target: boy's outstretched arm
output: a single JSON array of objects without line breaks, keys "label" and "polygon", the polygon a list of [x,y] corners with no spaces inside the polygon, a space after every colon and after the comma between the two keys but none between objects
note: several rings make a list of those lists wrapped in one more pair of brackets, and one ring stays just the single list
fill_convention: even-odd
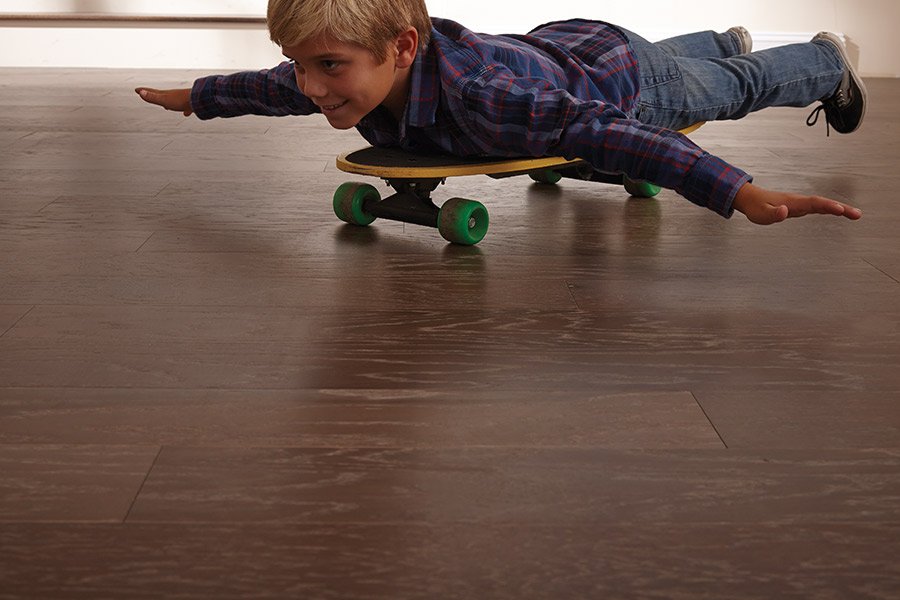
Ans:
[{"label": "boy's outstretched arm", "polygon": [[191,88],[181,89],[158,90],[152,88],[140,87],[135,89],[135,92],[146,102],[160,106],[168,110],[181,112],[185,117],[190,116],[193,112],[190,101],[191,97]]},{"label": "boy's outstretched arm", "polygon": [[745,183],[738,191],[734,199],[733,208],[746,216],[751,222],[764,225],[778,223],[790,217],[797,217],[813,214],[825,214],[845,217],[852,220],[858,220],[862,215],[859,209],[828,198],[787,193],[768,190],[750,183]]}]

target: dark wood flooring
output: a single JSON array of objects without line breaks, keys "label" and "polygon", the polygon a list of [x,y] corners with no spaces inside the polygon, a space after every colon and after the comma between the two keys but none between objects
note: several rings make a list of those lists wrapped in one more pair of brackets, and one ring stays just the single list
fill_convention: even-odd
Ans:
[{"label": "dark wood flooring", "polygon": [[323,120],[246,118],[203,123],[145,105],[130,91],[135,85],[186,86],[198,72],[1,69],[0,74],[0,598],[896,598],[900,587],[900,232],[900,80],[871,80],[869,118],[860,133],[844,137],[805,127],[805,110],[776,108],[733,123],[711,123],[693,136],[699,144],[754,173],[760,185],[828,195],[860,205],[866,215],[858,222],[816,216],[762,229],[737,216],[728,222],[665,191],[656,200],[630,200],[615,187],[571,181],[550,189],[521,178],[499,181],[480,176],[451,180],[437,194],[481,199],[491,211],[492,229],[477,248],[449,247],[434,230],[380,221],[365,230],[339,224],[331,210],[331,194],[348,177],[334,169],[335,154],[364,145],[354,132],[333,132]]}]

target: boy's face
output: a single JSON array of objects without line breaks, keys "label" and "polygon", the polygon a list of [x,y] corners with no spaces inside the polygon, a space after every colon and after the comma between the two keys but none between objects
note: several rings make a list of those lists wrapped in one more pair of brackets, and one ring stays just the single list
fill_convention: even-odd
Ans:
[{"label": "boy's face", "polygon": [[341,42],[327,35],[322,35],[293,46],[282,46],[282,53],[293,61],[298,86],[302,93],[318,105],[333,128],[348,129],[357,125],[360,120],[380,105],[385,105],[399,120],[406,103],[409,69],[415,54],[415,42],[411,49],[393,44],[389,44],[387,59],[382,63],[367,49],[358,45]]}]

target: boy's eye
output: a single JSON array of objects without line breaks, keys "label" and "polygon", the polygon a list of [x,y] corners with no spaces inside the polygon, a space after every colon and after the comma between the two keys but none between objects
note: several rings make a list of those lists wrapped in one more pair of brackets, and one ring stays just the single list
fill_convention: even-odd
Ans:
[{"label": "boy's eye", "polygon": [[329,71],[336,69],[340,64],[338,61],[330,60],[322,60],[321,64],[324,70]]}]

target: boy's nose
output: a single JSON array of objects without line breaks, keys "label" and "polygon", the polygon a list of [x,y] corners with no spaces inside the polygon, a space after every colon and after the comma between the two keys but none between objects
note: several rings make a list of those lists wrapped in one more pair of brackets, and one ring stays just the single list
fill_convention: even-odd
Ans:
[{"label": "boy's nose", "polygon": [[302,73],[297,69],[295,69],[295,75],[299,89],[306,96],[310,98],[321,98],[327,96],[327,88],[315,78],[311,77],[309,73]]}]

